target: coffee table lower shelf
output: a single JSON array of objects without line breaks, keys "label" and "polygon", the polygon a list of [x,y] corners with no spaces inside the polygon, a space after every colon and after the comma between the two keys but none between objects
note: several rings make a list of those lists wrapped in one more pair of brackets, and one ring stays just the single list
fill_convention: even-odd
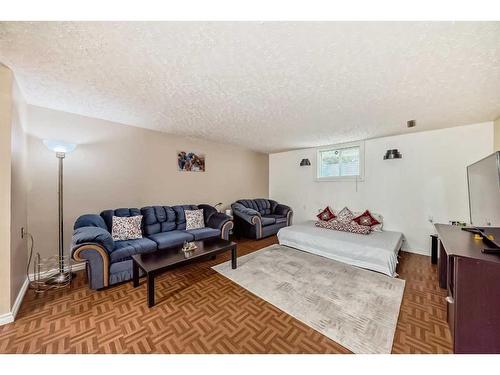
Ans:
[{"label": "coffee table lower shelf", "polygon": [[132,256],[133,266],[133,287],[139,287],[139,270],[141,269],[145,274],[147,282],[147,301],[150,308],[155,305],[155,277],[173,268],[188,264],[201,258],[222,253],[227,251],[231,251],[231,261],[232,269],[237,269],[237,246],[235,242],[220,239],[201,241],[195,241],[197,249],[187,254],[182,251],[182,246],[170,249],[162,250],[146,254],[138,254]]}]

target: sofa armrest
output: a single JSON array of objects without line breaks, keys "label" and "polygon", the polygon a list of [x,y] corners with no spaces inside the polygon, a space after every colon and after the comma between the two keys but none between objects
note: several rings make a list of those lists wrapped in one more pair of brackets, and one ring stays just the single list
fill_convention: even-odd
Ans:
[{"label": "sofa armrest", "polygon": [[213,206],[206,204],[199,204],[198,207],[199,209],[203,209],[204,219],[205,225],[209,226],[208,225],[208,223],[213,215],[218,213],[218,212]]},{"label": "sofa armrest", "polygon": [[231,217],[223,213],[217,213],[212,215],[211,214],[210,218],[206,224],[208,227],[216,229],[221,229],[226,222],[231,221]]},{"label": "sofa armrest", "polygon": [[252,225],[254,225],[261,222],[261,214],[257,211],[246,207],[238,203],[236,203],[232,205],[233,215],[234,215]]},{"label": "sofa armrest", "polygon": [[82,244],[77,246],[72,249],[72,258],[76,261],[85,261],[87,264],[87,270],[89,281],[89,287],[92,289],[100,289],[109,286],[109,275],[110,261],[108,252],[104,248],[97,244],[93,243],[86,244]]},{"label": "sofa armrest", "polygon": [[75,230],[79,228],[88,227],[98,227],[107,230],[107,228],[106,224],[104,220],[100,215],[92,214],[84,214],[77,218],[73,229]]},{"label": "sofa armrest", "polygon": [[274,213],[278,215],[286,216],[291,209],[290,207],[282,204],[278,204],[275,209]]},{"label": "sofa armrest", "polygon": [[114,248],[114,242],[111,234],[107,230],[97,227],[81,227],[74,230],[72,238],[72,247],[75,246],[86,243],[94,243],[99,245],[105,249],[109,252],[112,252]]},{"label": "sofa armrest", "polygon": [[234,225],[231,217],[223,213],[216,213],[210,216],[207,226],[212,228],[221,230],[221,238],[228,241],[230,232]]},{"label": "sofa armrest", "polygon": [[72,258],[76,261],[83,261],[87,262],[87,270],[91,289],[100,289],[109,286],[109,270],[110,264],[109,253],[113,250],[114,244],[111,234],[102,228],[94,227],[80,227],[75,230],[72,239],[72,246],[71,250]]}]

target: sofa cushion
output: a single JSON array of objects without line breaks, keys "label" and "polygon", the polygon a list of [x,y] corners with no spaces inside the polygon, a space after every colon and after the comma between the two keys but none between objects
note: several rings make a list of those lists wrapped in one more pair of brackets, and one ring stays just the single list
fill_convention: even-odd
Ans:
[{"label": "sofa cushion", "polygon": [[110,259],[111,263],[117,262],[129,259],[132,255],[153,252],[157,250],[157,246],[155,242],[147,238],[141,238],[139,239],[129,240],[115,241],[113,250],[110,255]]},{"label": "sofa cushion", "polygon": [[145,235],[148,236],[159,233],[171,231],[176,229],[176,213],[171,207],[167,206],[150,206],[141,208],[141,214],[143,215],[144,231]]},{"label": "sofa cushion", "polygon": [[185,231],[177,230],[172,230],[172,231],[153,234],[153,235],[149,236],[149,239],[153,240],[157,245],[159,249],[163,249],[181,245],[186,241],[194,241],[194,235],[189,233]]},{"label": "sofa cushion", "polygon": [[286,216],[282,215],[270,214],[271,215],[266,215],[263,217],[269,218],[273,218],[275,219],[275,223],[283,223],[287,221],[287,220]]},{"label": "sofa cushion", "polygon": [[184,230],[186,229],[186,225],[185,210],[196,210],[199,208],[195,205],[176,205],[178,206],[174,206],[171,208],[175,211],[176,217],[176,229],[179,230]]},{"label": "sofa cushion", "polygon": [[115,210],[108,210],[102,211],[100,215],[104,220],[106,224],[107,228],[110,233],[112,232],[112,220],[113,216],[122,217],[127,217],[141,215],[140,209],[136,208],[119,208]]},{"label": "sofa cushion", "polygon": [[274,217],[270,217],[267,215],[261,217],[262,226],[266,226],[275,224],[276,223],[276,219]]},{"label": "sofa cushion", "polygon": [[[276,223],[271,225],[263,226],[262,229],[262,238],[270,236],[276,234],[281,228],[286,227],[286,223]],[[248,227],[247,232],[246,230],[245,235],[250,237],[252,238],[256,238],[256,230],[255,226],[251,226],[253,227]]]},{"label": "sofa cushion", "polygon": [[200,240],[217,237],[220,237],[221,233],[221,230],[212,228],[204,227],[206,228],[203,228],[188,230],[186,232],[191,234],[194,236],[194,240]]}]

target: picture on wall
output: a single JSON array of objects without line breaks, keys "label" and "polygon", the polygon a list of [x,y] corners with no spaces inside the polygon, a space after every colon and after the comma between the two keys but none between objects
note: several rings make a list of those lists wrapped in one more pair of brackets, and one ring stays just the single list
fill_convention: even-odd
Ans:
[{"label": "picture on wall", "polygon": [[205,170],[205,154],[197,154],[193,152],[180,151],[177,156],[178,158],[178,171],[202,172],[206,171]]}]

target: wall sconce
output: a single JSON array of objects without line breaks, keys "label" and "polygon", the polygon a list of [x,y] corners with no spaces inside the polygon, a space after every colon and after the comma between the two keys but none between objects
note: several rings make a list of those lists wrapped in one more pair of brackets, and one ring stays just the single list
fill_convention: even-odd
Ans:
[{"label": "wall sconce", "polygon": [[400,159],[402,158],[402,154],[396,149],[389,149],[391,150],[387,150],[386,153],[383,158],[384,160],[391,159]]},{"label": "wall sconce", "polygon": [[309,160],[310,159],[305,158],[301,160],[300,164],[301,168],[303,166],[310,166],[311,164]]}]

